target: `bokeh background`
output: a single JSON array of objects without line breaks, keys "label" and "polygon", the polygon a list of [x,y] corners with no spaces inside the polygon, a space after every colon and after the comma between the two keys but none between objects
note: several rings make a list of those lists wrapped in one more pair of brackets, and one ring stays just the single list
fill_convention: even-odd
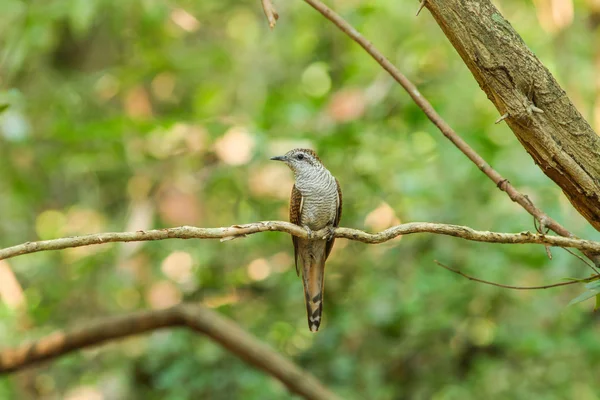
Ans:
[{"label": "bokeh background", "polygon": [[[300,145],[314,148],[341,183],[345,195],[342,225],[376,232],[401,222],[426,221],[467,225],[477,229],[513,232],[534,229],[532,218],[510,200],[438,132],[402,90],[362,50],[302,1],[274,1],[281,17],[274,31],[268,29],[259,1],[53,0],[35,2],[4,0],[0,2],[0,101],[9,106],[0,116],[0,246],[5,247],[27,241],[98,232],[147,229],[185,225],[210,227],[286,218],[292,173],[268,158]],[[160,309],[185,301],[199,301],[229,317],[310,372],[346,399],[599,399],[600,326],[591,301],[566,307],[584,288],[574,286],[543,291],[516,292],[471,282],[434,265],[436,259],[483,279],[514,285],[540,285],[591,273],[581,261],[556,248],[550,261],[542,247],[481,244],[433,235],[410,235],[379,246],[338,240],[327,266],[324,324],[317,335],[307,330],[301,283],[294,272],[290,236],[266,232],[230,242],[187,240],[107,245],[32,254],[0,262],[0,348],[93,319],[140,309]],[[169,329],[79,352],[30,370],[0,378],[0,399],[285,399],[291,397],[280,383],[247,365],[207,339],[182,330]],[[539,171],[505,124],[493,125],[498,115],[426,10],[415,19],[416,0],[331,0],[329,4],[372,40],[427,96],[442,116],[491,164],[549,214],[579,236],[600,241],[600,235],[575,212],[558,188]],[[495,3],[562,85],[583,115],[600,131],[600,2],[596,0],[500,0]]]}]

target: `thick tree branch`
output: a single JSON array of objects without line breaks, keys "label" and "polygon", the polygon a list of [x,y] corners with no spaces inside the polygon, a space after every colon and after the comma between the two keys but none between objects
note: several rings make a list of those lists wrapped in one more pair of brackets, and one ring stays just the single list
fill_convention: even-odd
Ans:
[{"label": "thick tree branch", "polygon": [[263,370],[285,384],[289,390],[308,399],[322,400],[339,398],[322,385],[317,379],[277,353],[270,347],[246,332],[235,323],[200,305],[183,304],[164,310],[135,312],[127,315],[103,319],[69,331],[59,331],[37,341],[14,348],[0,350],[0,374],[19,370],[45,360],[49,360],[80,349],[96,345],[108,341],[167,327],[186,327],[209,337],[250,364]]},{"label": "thick tree branch", "polygon": [[[276,231],[285,232],[301,238],[308,238],[307,232],[302,228],[289,222],[279,221],[265,221],[261,222],[217,228],[202,228],[187,226],[156,230],[129,232],[111,232],[25,243],[0,250],[0,260],[31,253],[115,242],[152,241],[170,239],[219,239],[225,241],[251,234],[268,231]],[[538,244],[574,248],[584,251],[600,252],[600,242],[525,232],[517,233],[504,233],[484,231],[478,231],[468,227],[456,225],[421,222],[414,222],[399,225],[374,234],[355,229],[339,227],[335,229],[335,237],[348,239],[370,244],[379,244],[403,235],[418,233],[430,233],[451,236],[473,241],[493,243],[516,244]],[[325,237],[328,233],[327,229],[313,232],[314,237]]]},{"label": "thick tree branch", "polygon": [[428,0],[426,6],[442,29],[490,100],[496,107],[500,114],[507,115],[506,122],[521,143],[543,172],[559,186],[574,206],[596,229],[600,231],[600,138],[592,129],[573,104],[548,70],[533,53],[490,0]]},{"label": "thick tree branch", "polygon": [[[377,62],[402,86],[430,120],[441,132],[445,136],[485,174],[496,184],[499,189],[505,191],[512,201],[516,202],[545,226],[562,236],[574,237],[569,231],[533,204],[529,197],[519,192],[504,178],[495,170],[448,125],[445,121],[435,110],[426,98],[421,94],[413,83],[405,76],[368,40],[364,37],[349,23],[319,0],[303,0],[327,18],[359,45]],[[585,252],[586,256],[596,262],[600,262],[599,257],[591,252]],[[421,3],[430,9],[432,1],[428,0]],[[453,8],[449,8],[445,11],[450,15],[454,14]],[[457,10],[465,8],[460,4],[456,4]],[[600,191],[596,191],[597,196]],[[459,3],[459,0],[454,1]]]}]

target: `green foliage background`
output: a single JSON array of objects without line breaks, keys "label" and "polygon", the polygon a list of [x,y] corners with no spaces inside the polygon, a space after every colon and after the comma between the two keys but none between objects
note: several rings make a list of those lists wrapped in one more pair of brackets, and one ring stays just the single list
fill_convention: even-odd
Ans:
[{"label": "green foliage background", "polygon": [[[275,1],[281,17],[274,31],[269,30],[258,1],[52,0],[34,2],[3,0],[0,4],[1,102],[10,106],[0,116],[0,246],[5,247],[27,241],[94,232],[156,228],[179,225],[218,226],[286,218],[290,173],[267,159],[299,144],[313,147],[340,181],[346,198],[342,226],[374,230],[399,221],[428,221],[467,225],[477,229],[513,232],[533,229],[532,218],[512,202],[438,132],[402,90],[360,48],[301,1]],[[177,240],[130,245],[108,245],[70,251],[38,253],[7,260],[25,295],[20,307],[0,304],[0,347],[11,346],[90,319],[145,308],[162,307],[180,300],[204,301],[312,373],[346,399],[362,399],[599,398],[600,327],[591,302],[566,307],[583,286],[531,292],[516,292],[470,282],[435,266],[434,258],[482,278],[507,284],[534,285],[557,282],[564,277],[587,277],[591,271],[575,258],[555,248],[549,261],[542,247],[477,244],[441,236],[413,235],[378,247],[340,240],[328,264],[324,324],[318,334],[309,333],[306,324],[301,285],[293,270],[289,236],[269,232],[230,242]],[[280,383],[247,365],[208,340],[185,331],[171,329],[73,354],[31,370],[0,378],[0,398],[211,399],[284,399],[290,396]],[[498,115],[426,10],[416,19],[417,1],[402,0],[369,2],[338,0],[329,3],[380,48],[413,81],[447,121],[500,172],[552,216],[580,237],[599,240],[600,236],[573,209],[557,187],[541,173],[504,124],[493,125]],[[552,71],[590,123],[600,102],[597,74],[600,11],[592,1],[574,0],[574,18],[561,26],[541,22],[550,3],[503,0],[496,3],[530,47]],[[556,3],[569,9],[570,0]]]}]

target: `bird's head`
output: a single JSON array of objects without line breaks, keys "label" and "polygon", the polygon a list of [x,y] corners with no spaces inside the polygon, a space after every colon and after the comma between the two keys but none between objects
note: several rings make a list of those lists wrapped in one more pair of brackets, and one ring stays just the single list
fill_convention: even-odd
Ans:
[{"label": "bird's head", "polygon": [[281,156],[272,157],[271,160],[281,161],[287,164],[292,171],[297,174],[323,168],[321,161],[314,151],[310,149],[293,149],[286,153],[285,155]]}]

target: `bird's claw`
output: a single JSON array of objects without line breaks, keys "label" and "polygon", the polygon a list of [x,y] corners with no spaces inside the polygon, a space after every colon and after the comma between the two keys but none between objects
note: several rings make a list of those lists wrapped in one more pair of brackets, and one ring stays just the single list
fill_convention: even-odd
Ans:
[{"label": "bird's claw", "polygon": [[328,241],[329,241],[333,239],[335,235],[335,229],[333,226],[329,226],[325,229],[327,229],[327,233],[325,237],[323,238]]},{"label": "bird's claw", "polygon": [[309,227],[305,225],[304,228],[307,232],[308,239],[313,239],[314,235],[312,231]]}]

